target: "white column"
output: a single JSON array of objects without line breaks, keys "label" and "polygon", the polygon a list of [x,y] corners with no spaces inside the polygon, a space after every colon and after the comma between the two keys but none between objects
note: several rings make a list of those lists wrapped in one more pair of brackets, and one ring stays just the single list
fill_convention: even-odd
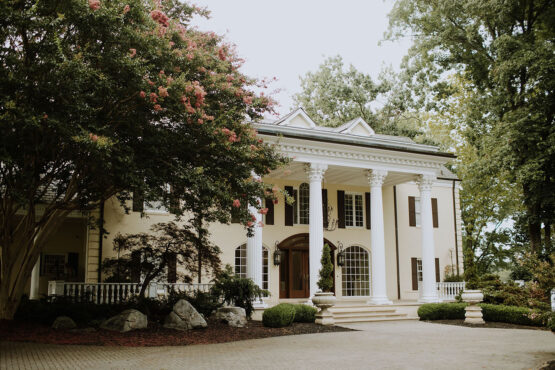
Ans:
[{"label": "white column", "polygon": [[[251,214],[255,216],[252,236],[247,236],[246,252],[247,256],[247,277],[253,280],[256,285],[262,288],[262,275],[263,271],[262,264],[262,228],[260,224],[262,221],[262,214],[259,213],[257,208],[251,205],[248,208]],[[264,302],[260,301],[254,304],[254,306],[263,306]],[[261,204],[260,197],[256,200]],[[253,174],[253,177],[258,178],[260,177]]]},{"label": "white column", "polygon": [[372,295],[369,303],[380,305],[393,303],[387,298],[386,283],[386,271],[385,246],[383,208],[382,187],[384,181],[387,174],[387,170],[369,170],[367,173],[368,180],[370,185],[371,202],[371,244],[372,276]]},{"label": "white column", "polygon": [[421,215],[421,229],[422,235],[421,239],[422,247],[422,286],[419,302],[439,302],[436,286],[435,275],[435,257],[432,206],[431,203],[431,189],[436,176],[431,175],[421,175],[419,180]]},{"label": "white column", "polygon": [[39,258],[32,269],[29,299],[34,300],[38,300],[39,298],[39,273],[40,263]]},{"label": "white column", "polygon": [[321,259],[323,248],[323,226],[322,193],[322,188],[321,184],[324,174],[327,169],[327,165],[315,163],[311,163],[307,168],[307,172],[309,179],[310,188],[309,213],[309,263],[310,285],[310,297],[314,296],[318,289],[317,283],[321,266]]}]

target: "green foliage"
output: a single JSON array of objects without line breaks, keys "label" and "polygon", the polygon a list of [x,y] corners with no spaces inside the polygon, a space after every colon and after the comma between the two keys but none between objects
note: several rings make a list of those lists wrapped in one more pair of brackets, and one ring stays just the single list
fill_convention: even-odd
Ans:
[{"label": "green foliage", "polygon": [[[5,46],[0,56],[0,185],[1,219],[0,318],[10,318],[13,314],[32,269],[48,237],[60,226],[71,211],[97,209],[102,201],[115,198],[129,212],[131,193],[149,202],[160,201],[166,209],[190,223],[189,217],[207,222],[229,222],[234,201],[257,205],[256,199],[263,197],[266,185],[252,179],[252,171],[262,176],[286,161],[273,148],[259,140],[252,125],[244,122],[259,119],[271,109],[272,101],[254,92],[258,83],[240,72],[241,61],[230,46],[213,33],[200,31],[189,24],[196,13],[206,13],[191,5],[177,0],[158,1],[128,0],[101,1],[91,8],[85,0],[62,1],[7,1],[0,4],[0,41]],[[239,218],[245,225],[251,218],[246,208]],[[34,209],[38,203],[45,207],[45,212],[24,212]]]},{"label": "green foliage", "polygon": [[485,321],[502,322],[514,324],[536,326],[546,326],[548,322],[544,322],[544,318],[538,313],[527,308],[501,305],[495,305],[484,303],[481,304],[483,317]]},{"label": "green foliage", "polygon": [[[151,233],[129,234],[125,235],[117,234],[113,241],[114,249],[120,257],[116,259],[106,259],[103,264],[103,271],[106,275],[108,280],[119,282],[130,281],[134,270],[139,270],[143,277],[140,295],[144,297],[144,293],[150,282],[156,279],[168,282],[169,266],[174,260],[176,265],[184,267],[185,271],[198,274],[199,258],[205,270],[211,272],[217,272],[220,268],[220,249],[211,243],[206,232],[201,234],[201,239],[190,224],[179,226],[173,222],[154,224],[151,228]],[[191,282],[192,278],[189,274],[179,276],[176,271],[176,280]],[[135,252],[140,256],[140,261],[132,259]]]},{"label": "green foliage", "polygon": [[421,320],[449,320],[464,319],[465,315],[465,311],[466,303],[433,303],[429,304],[424,304],[420,306],[417,312]]},{"label": "green foliage", "polygon": [[263,313],[262,321],[264,326],[276,328],[289,326],[294,320],[296,311],[295,306],[291,304],[283,303],[270,308],[265,310]]},{"label": "green foliage", "polygon": [[331,259],[331,250],[327,242],[323,247],[322,255],[321,260],[321,268],[319,272],[319,279],[317,283],[318,287],[324,292],[331,292],[333,288],[333,265]]},{"label": "green foliage", "polygon": [[295,309],[295,315],[294,322],[308,323],[312,323],[315,322],[317,310],[316,308],[305,304],[296,304],[294,305],[293,305]]},{"label": "green foliage", "polygon": [[270,294],[268,291],[260,289],[251,279],[243,278],[236,276],[233,272],[231,266],[226,265],[225,269],[217,273],[214,280],[214,284],[211,289],[211,294],[219,297],[228,304],[234,305],[245,309],[247,317],[250,318],[253,312],[254,312],[253,301],[261,298]]},{"label": "green foliage", "polygon": [[454,274],[452,275],[446,275],[444,278],[443,282],[459,282],[464,281],[464,277],[460,275]]}]

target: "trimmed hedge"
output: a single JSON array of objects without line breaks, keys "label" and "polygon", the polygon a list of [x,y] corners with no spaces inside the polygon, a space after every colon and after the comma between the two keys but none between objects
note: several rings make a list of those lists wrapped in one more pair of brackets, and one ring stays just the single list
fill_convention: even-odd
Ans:
[{"label": "trimmed hedge", "polygon": [[271,308],[265,310],[262,317],[263,325],[267,327],[273,327],[275,328],[288,326],[294,321],[295,317],[296,310],[293,304],[282,303],[275,306]]},{"label": "trimmed hedge", "polygon": [[431,303],[421,305],[418,310],[418,315],[421,320],[444,320],[465,319],[465,311],[466,303]]},{"label": "trimmed hedge", "polygon": [[294,322],[309,323],[313,323],[315,322],[316,314],[318,310],[315,307],[309,306],[305,304],[296,304],[294,305],[295,311],[295,315]]},{"label": "trimmed hedge", "polygon": [[[497,305],[483,303],[478,305],[482,308],[482,313],[485,321],[496,322],[501,322],[521,325],[536,326],[545,326],[550,327],[555,321],[549,314],[541,314],[524,307]],[[433,303],[431,304],[424,304],[418,308],[418,315],[421,320],[463,320],[465,317],[465,311],[466,303]]]}]

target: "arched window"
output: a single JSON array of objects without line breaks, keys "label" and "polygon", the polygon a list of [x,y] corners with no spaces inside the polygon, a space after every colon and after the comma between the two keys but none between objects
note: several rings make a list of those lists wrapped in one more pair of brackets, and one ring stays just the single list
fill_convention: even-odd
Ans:
[{"label": "arched window", "polygon": [[344,253],[345,257],[345,262],[342,268],[342,292],[343,296],[370,296],[370,257],[368,251],[361,247],[355,245],[345,249]]},{"label": "arched window", "polygon": [[299,187],[299,224],[309,224],[309,198],[310,192],[308,183],[302,183]]},{"label": "arched window", "polygon": [[[240,277],[245,278],[247,277],[247,251],[246,244],[243,244],[235,249],[235,274]],[[263,247],[262,260],[262,287],[260,288],[267,290],[268,288],[268,251],[266,247]]]}]

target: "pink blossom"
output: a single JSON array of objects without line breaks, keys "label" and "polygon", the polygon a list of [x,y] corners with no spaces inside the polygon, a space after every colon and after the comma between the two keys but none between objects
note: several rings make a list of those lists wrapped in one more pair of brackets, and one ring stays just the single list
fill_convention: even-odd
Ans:
[{"label": "pink blossom", "polygon": [[203,119],[201,119],[199,118],[197,122],[200,124],[203,124],[204,123]]},{"label": "pink blossom", "polygon": [[96,142],[98,140],[98,136],[95,134],[89,133],[89,137],[91,141]]},{"label": "pink blossom", "polygon": [[130,58],[133,58],[136,54],[136,49],[132,48],[129,49],[130,53]]},{"label": "pink blossom", "polygon": [[224,61],[226,60],[226,56],[224,47],[220,47],[218,50],[218,56],[220,60]]},{"label": "pink blossom", "polygon": [[239,199],[235,199],[233,202],[233,207],[238,208],[239,208],[241,204]]},{"label": "pink blossom", "polygon": [[168,86],[169,85],[175,80],[170,76],[168,77],[167,78],[166,80]]},{"label": "pink blossom", "polygon": [[130,6],[128,5],[127,4],[124,8],[123,13],[124,14],[128,13],[130,10]]},{"label": "pink blossom", "polygon": [[167,89],[167,88],[162,87],[164,86],[160,86],[158,87],[159,95],[162,98],[169,96]]},{"label": "pink blossom", "polygon": [[259,221],[258,224],[259,227],[264,227],[264,223],[261,221]]},{"label": "pink blossom", "polygon": [[268,210],[268,208],[263,208],[258,211],[259,213],[264,215],[267,214]]},{"label": "pink blossom", "polygon": [[257,147],[255,145],[251,144],[250,147],[251,150],[256,151],[257,149]]},{"label": "pink blossom", "polygon": [[150,86],[154,86],[156,84],[154,82],[149,79],[148,82],[148,83]]},{"label": "pink blossom", "polygon": [[169,44],[170,47],[172,47],[176,44],[172,41],[170,41]]},{"label": "pink blossom", "polygon": [[156,103],[157,101],[157,94],[153,92],[154,93],[150,93],[150,98],[151,102],[152,102]]},{"label": "pink blossom", "polygon": [[141,98],[145,98],[146,97],[146,93],[143,91],[141,91],[139,95],[140,95]]},{"label": "pink blossom", "polygon": [[164,75],[165,74],[164,70],[160,70],[159,75]]},{"label": "pink blossom", "polygon": [[243,100],[244,103],[249,105],[252,104],[253,100],[252,96],[245,96],[244,95]]},{"label": "pink blossom", "polygon": [[251,219],[253,222],[256,221],[256,216],[252,214],[250,215],[251,217]]},{"label": "pink blossom", "polygon": [[168,27],[169,25],[169,18],[166,14],[159,10],[153,10],[150,14],[152,19],[165,27]]},{"label": "pink blossom", "polygon": [[91,10],[95,11],[99,9],[101,5],[100,1],[98,0],[89,0],[89,6]]},{"label": "pink blossom", "polygon": [[154,107],[154,110],[157,111],[161,111],[162,109],[162,107],[158,104],[157,103]]},{"label": "pink blossom", "polygon": [[252,221],[248,221],[247,223],[247,227],[252,227],[253,226],[253,222]]}]

